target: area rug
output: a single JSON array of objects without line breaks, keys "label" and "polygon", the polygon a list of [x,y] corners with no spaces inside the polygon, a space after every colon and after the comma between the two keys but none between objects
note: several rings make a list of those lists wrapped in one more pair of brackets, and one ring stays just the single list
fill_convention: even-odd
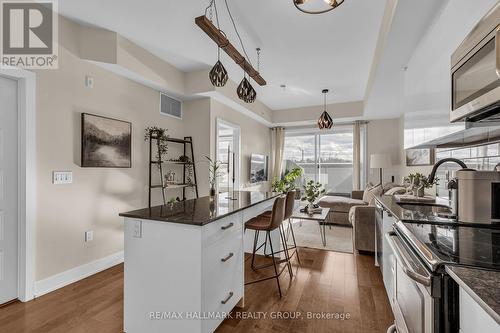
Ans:
[{"label": "area rug", "polygon": [[297,246],[334,251],[349,253],[353,253],[352,234],[352,228],[332,225],[330,229],[329,225],[326,226],[326,247],[322,244],[319,226],[318,222],[314,221],[302,220],[293,220],[293,228],[295,235]]}]

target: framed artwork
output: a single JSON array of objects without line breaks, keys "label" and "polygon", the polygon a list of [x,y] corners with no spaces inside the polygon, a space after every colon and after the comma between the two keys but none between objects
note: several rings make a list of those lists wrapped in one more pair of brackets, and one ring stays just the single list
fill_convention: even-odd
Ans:
[{"label": "framed artwork", "polygon": [[422,149],[406,149],[406,166],[426,166],[434,164],[434,150],[430,148],[426,148]]},{"label": "framed artwork", "polygon": [[132,124],[128,122],[86,113],[82,113],[81,120],[81,139],[82,143],[81,156],[81,167],[87,167],[131,168],[131,138]]}]

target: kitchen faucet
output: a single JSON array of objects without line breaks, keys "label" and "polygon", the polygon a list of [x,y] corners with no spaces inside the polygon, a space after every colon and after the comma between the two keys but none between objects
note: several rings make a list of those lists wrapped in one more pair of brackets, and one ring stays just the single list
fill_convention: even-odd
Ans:
[{"label": "kitchen faucet", "polygon": [[447,162],[452,162],[456,163],[462,167],[462,169],[468,169],[467,165],[462,161],[458,159],[454,158],[445,158],[441,160],[440,160],[434,165],[430,175],[429,175],[428,179],[428,183],[433,183],[438,167]]},{"label": "kitchen faucet", "polygon": [[[449,201],[452,212],[453,215],[457,216],[458,212],[458,180],[454,178],[448,181],[447,188],[449,192]],[[467,165],[462,161],[458,159],[454,158],[444,158],[436,163],[433,167],[432,171],[428,178],[428,183],[432,184],[435,178],[437,170],[441,165],[447,162],[452,162],[456,163],[462,167],[462,170],[468,169]]]}]

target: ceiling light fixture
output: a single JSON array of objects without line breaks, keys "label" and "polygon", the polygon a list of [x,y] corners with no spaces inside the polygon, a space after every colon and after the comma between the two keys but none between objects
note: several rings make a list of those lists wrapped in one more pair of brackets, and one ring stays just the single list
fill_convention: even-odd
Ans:
[{"label": "ceiling light fixture", "polygon": [[213,86],[219,87],[223,87],[227,82],[228,78],[228,74],[227,71],[223,65],[220,60],[220,48],[218,48],[218,60],[209,73],[209,78]]},{"label": "ceiling light fixture", "polygon": [[328,89],[323,89],[322,92],[324,96],[324,110],[319,119],[318,120],[318,125],[319,129],[331,129],[333,125],[333,121],[327,111],[327,95],[329,91]]},{"label": "ceiling light fixture", "polygon": [[238,86],[237,91],[238,97],[242,100],[247,103],[252,103],[255,101],[256,97],[256,92],[247,79],[245,75],[244,76],[244,77]]},{"label": "ceiling light fixture", "polygon": [[[209,4],[205,10],[205,14],[195,18],[195,22],[218,46],[220,53],[220,49],[224,50],[235,62],[238,65],[244,70],[244,77],[237,89],[238,97],[248,103],[254,102],[256,98],[256,92],[249,82],[250,77],[261,86],[266,85],[266,81],[261,76],[258,70],[255,70],[246,51],[234,20],[231,13],[227,0],[224,1],[229,17],[235,32],[239,40],[244,56],[240,53],[232,43],[227,39],[226,35],[220,28],[216,4],[216,0],[210,0]],[[214,86],[223,86],[228,81],[227,72],[221,62],[220,63],[220,55],[217,62],[210,72],[209,75],[210,80]],[[216,27],[212,22],[212,11],[215,11]],[[260,66],[260,48],[257,48],[257,55]],[[209,11],[210,18],[206,16]],[[248,79],[245,77],[248,73]]]},{"label": "ceiling light fixture", "polygon": [[328,12],[336,8],[342,4],[345,0],[292,0],[296,8],[301,11],[308,14],[319,14]]}]

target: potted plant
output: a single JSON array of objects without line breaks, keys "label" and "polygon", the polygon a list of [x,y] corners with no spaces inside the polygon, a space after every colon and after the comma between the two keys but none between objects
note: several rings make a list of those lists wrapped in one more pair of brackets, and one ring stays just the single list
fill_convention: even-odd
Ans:
[{"label": "potted plant", "polygon": [[168,129],[162,128],[160,128],[156,126],[150,126],[145,129],[145,135],[144,140],[147,141],[151,139],[152,138],[157,138],[158,140],[158,144],[157,149],[158,147],[157,156],[157,160],[161,160],[161,157],[167,154],[168,150],[168,137],[167,133]]},{"label": "potted plant", "polygon": [[216,194],[216,185],[217,179],[220,175],[220,171],[219,170],[221,165],[220,161],[214,160],[212,160],[209,156],[205,156],[206,158],[209,162],[209,174],[210,194],[210,198],[214,198]]},{"label": "potted plant", "polygon": [[407,176],[403,179],[408,191],[411,191],[412,194],[417,197],[424,197],[425,193],[425,189],[429,189],[438,184],[439,179],[437,177],[431,182],[429,182],[428,177],[421,173],[412,173]]},{"label": "potted plant", "polygon": [[301,176],[303,172],[302,168],[296,167],[290,171],[286,170],[284,175],[282,179],[275,179],[272,183],[272,188],[273,192],[287,193],[289,191],[298,190],[295,186],[295,181]]},{"label": "potted plant", "polygon": [[311,213],[314,207],[314,205],[319,196],[324,194],[326,191],[322,188],[322,184],[318,182],[313,182],[315,181],[311,180],[306,184],[305,188],[305,191],[304,196],[300,199],[303,201],[307,201],[308,203],[305,210]]}]

